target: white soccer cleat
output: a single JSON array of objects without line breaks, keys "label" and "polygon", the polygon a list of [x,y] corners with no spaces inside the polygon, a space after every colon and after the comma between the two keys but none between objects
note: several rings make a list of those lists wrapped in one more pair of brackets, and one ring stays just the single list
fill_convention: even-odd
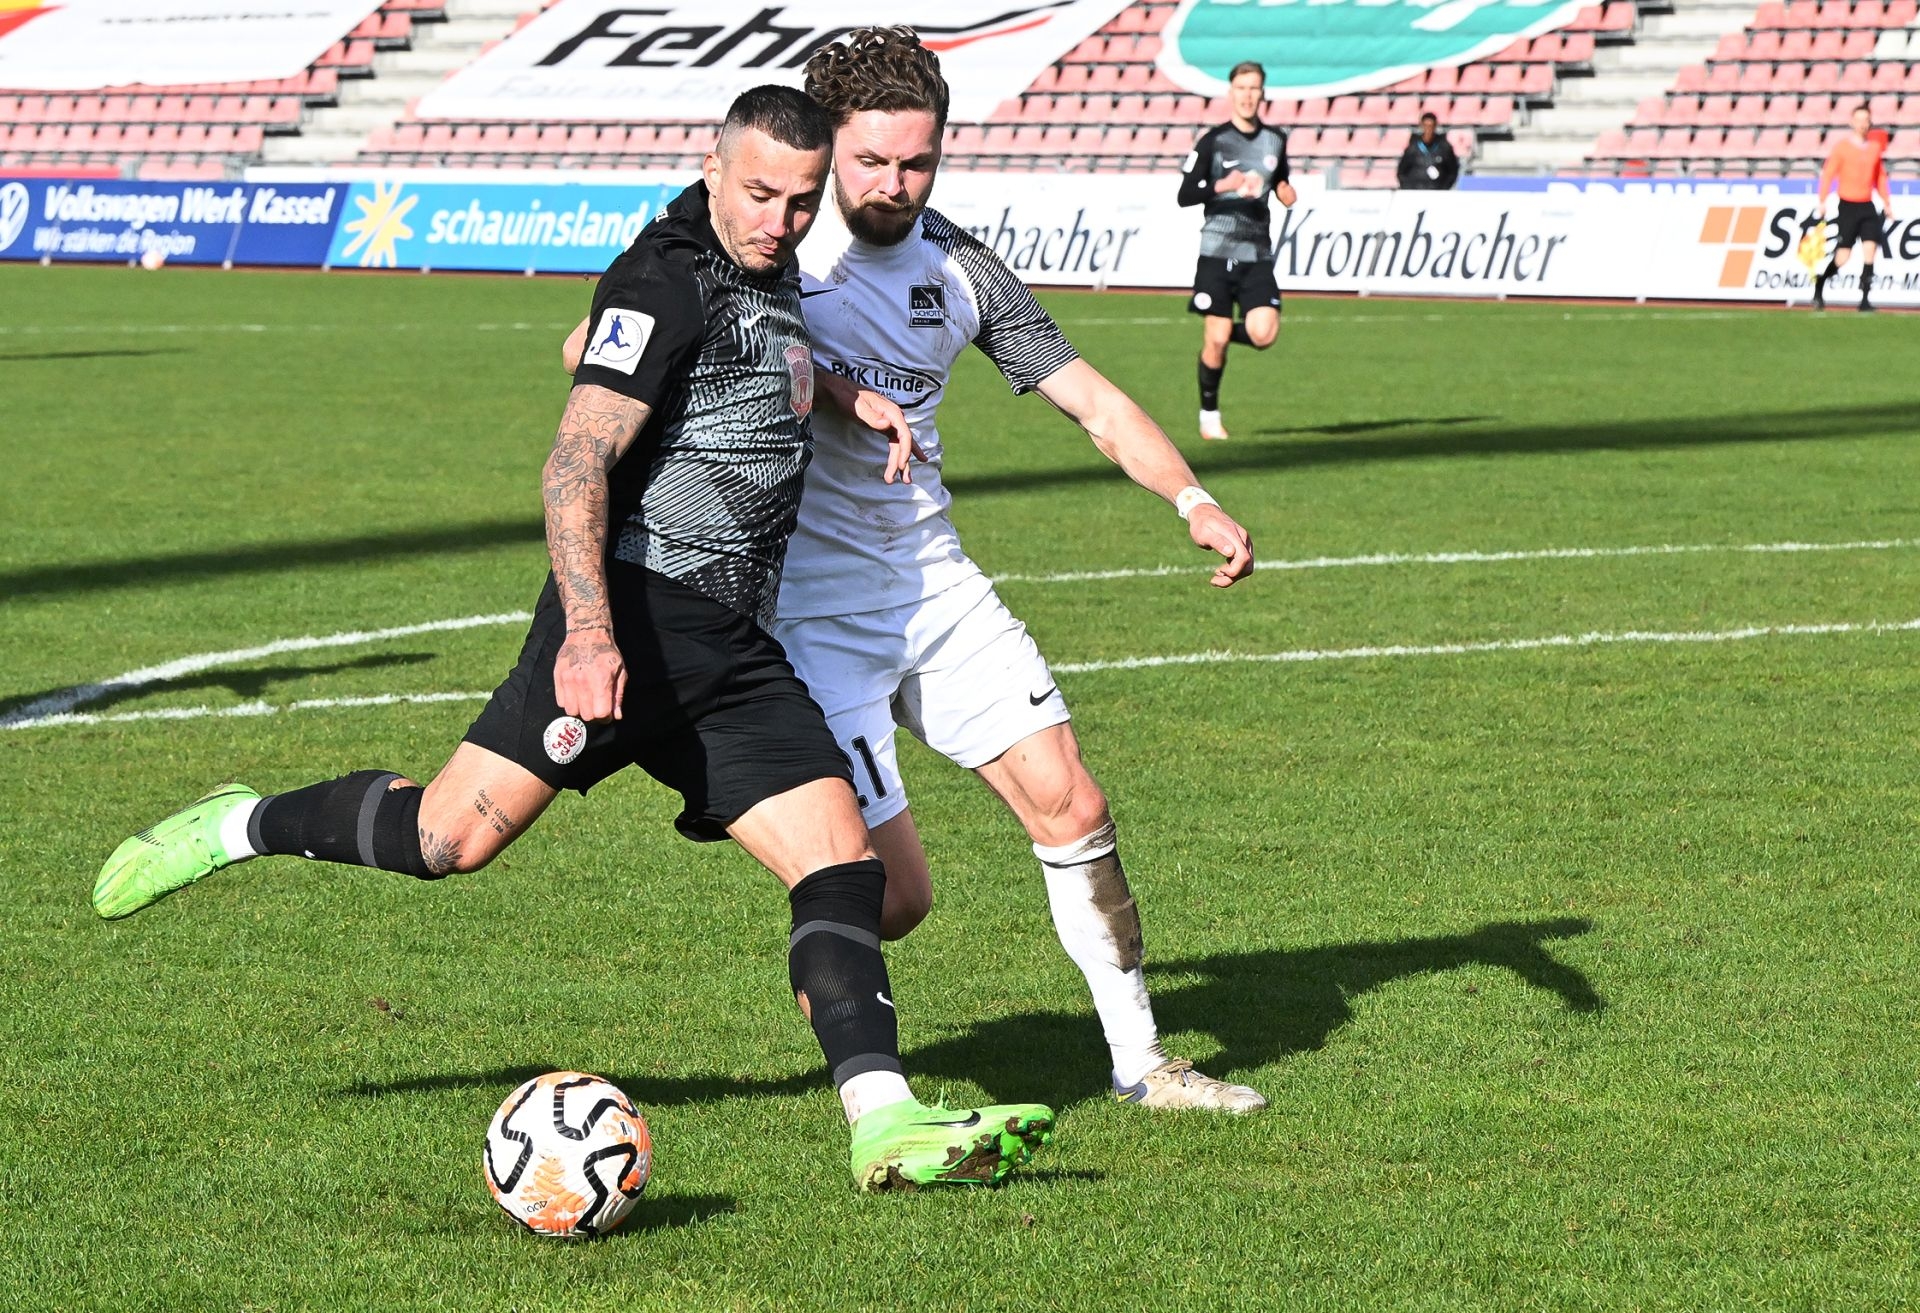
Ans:
[{"label": "white soccer cleat", "polygon": [[1160,1064],[1132,1086],[1122,1086],[1116,1076],[1113,1082],[1117,1101],[1155,1109],[1191,1109],[1229,1112],[1238,1114],[1251,1113],[1267,1107],[1267,1099],[1250,1087],[1230,1084],[1198,1072],[1190,1060],[1174,1058]]},{"label": "white soccer cleat", "polygon": [[1229,435],[1222,422],[1219,411],[1201,410],[1199,414],[1199,436],[1206,440],[1227,440]]}]

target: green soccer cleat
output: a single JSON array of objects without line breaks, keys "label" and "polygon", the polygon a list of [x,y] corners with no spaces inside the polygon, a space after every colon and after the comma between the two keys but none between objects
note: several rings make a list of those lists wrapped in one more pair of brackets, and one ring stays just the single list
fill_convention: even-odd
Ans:
[{"label": "green soccer cleat", "polygon": [[238,805],[256,802],[261,796],[247,786],[229,783],[124,841],[103,866],[92,893],[93,908],[102,918],[115,919],[127,916],[233,862],[220,844],[221,821]]},{"label": "green soccer cleat", "polygon": [[908,1100],[886,1106],[862,1116],[853,1126],[851,1163],[857,1186],[864,1191],[912,1190],[932,1185],[995,1186],[1052,1140],[1053,1110],[1038,1104],[993,1105],[974,1109],[948,1109]]}]

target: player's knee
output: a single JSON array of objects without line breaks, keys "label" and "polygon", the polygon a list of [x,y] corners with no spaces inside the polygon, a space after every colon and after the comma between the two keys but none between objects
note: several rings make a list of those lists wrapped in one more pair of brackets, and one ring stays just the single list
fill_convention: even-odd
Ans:
[{"label": "player's knee", "polygon": [[1035,842],[1053,845],[1070,843],[1101,828],[1110,821],[1107,800],[1099,785],[1082,769],[1074,773],[1053,796],[1040,800],[1040,815],[1031,835]]},{"label": "player's knee", "polygon": [[417,820],[418,860],[409,866],[410,873],[421,879],[436,880],[450,875],[473,873],[485,868],[507,845],[508,839],[475,817],[427,806],[420,807]]},{"label": "player's knee", "polygon": [[1276,324],[1271,327],[1254,327],[1250,325],[1248,331],[1249,342],[1254,349],[1263,351],[1273,346],[1277,339],[1280,327]]}]

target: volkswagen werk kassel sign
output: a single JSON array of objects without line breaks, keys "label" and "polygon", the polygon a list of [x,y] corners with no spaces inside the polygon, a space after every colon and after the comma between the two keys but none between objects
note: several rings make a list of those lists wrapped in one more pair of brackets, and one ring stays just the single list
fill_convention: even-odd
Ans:
[{"label": "volkswagen werk kassel sign", "polygon": [[1571,23],[1581,6],[1580,0],[1257,0],[1184,0],[1164,31],[1159,66],[1175,82],[1208,95],[1224,94],[1230,69],[1243,59],[1264,63],[1269,96],[1282,99],[1328,96],[1384,87],[1427,68],[1461,65],[1500,50],[1518,37],[1535,35]]},{"label": "volkswagen werk kassel sign", "polygon": [[[614,0],[561,0],[520,31],[423,98],[418,111],[425,118],[537,121],[715,121],[740,91],[765,82],[799,85],[808,55],[853,28],[899,21],[898,7],[881,0],[725,0],[622,6]],[[1125,8],[1126,0],[949,0],[937,7],[938,20],[915,25],[926,45],[938,52],[954,94],[953,117],[962,121],[984,119],[1000,101],[1021,93],[1043,69]]]}]

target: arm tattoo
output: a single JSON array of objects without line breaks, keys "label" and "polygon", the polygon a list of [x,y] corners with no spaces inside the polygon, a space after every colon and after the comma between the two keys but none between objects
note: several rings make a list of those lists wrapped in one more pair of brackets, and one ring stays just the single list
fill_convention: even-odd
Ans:
[{"label": "arm tattoo", "polygon": [[510,834],[514,828],[514,823],[505,810],[495,803],[484,788],[478,790],[473,806],[476,813],[486,821],[496,833],[504,836]]},{"label": "arm tattoo", "polygon": [[430,832],[423,831],[420,836],[423,860],[429,872],[436,876],[448,874],[457,868],[461,859],[459,845],[452,838],[441,838]]},{"label": "arm tattoo", "polygon": [[646,422],[650,407],[607,389],[589,385],[573,389],[543,475],[547,539],[557,585],[570,630],[612,627],[606,598],[604,562],[608,514],[608,470],[620,459]]}]

